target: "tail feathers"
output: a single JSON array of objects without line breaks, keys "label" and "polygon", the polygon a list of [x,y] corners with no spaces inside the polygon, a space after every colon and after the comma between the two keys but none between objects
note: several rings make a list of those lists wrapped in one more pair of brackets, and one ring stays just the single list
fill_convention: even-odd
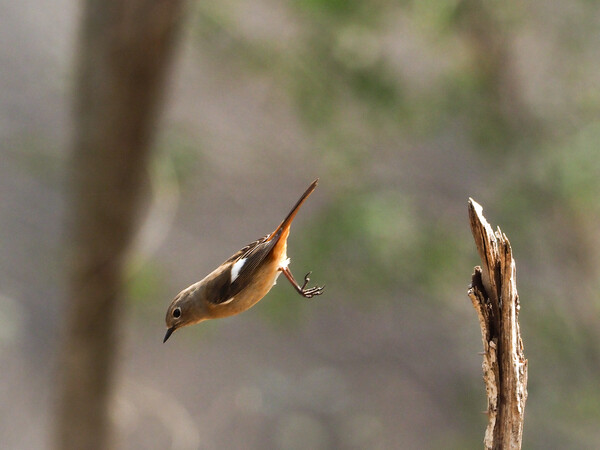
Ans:
[{"label": "tail feathers", "polygon": [[305,201],[315,189],[318,183],[319,179],[318,178],[312,182],[312,183],[303,194],[291,210],[287,216],[270,236],[268,240],[272,239],[279,236],[283,230],[286,230],[294,219],[299,209]]}]

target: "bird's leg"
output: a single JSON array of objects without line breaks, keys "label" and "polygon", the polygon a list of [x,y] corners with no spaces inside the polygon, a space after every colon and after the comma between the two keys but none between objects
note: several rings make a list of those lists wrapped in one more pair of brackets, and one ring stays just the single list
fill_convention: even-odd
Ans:
[{"label": "bird's leg", "polygon": [[307,273],[304,278],[304,282],[302,286],[297,283],[290,271],[287,267],[279,268],[294,287],[299,294],[306,298],[311,298],[314,296],[320,295],[323,293],[324,287],[319,287],[317,286],[312,288],[306,289],[307,284],[310,280],[309,276],[311,272]]}]

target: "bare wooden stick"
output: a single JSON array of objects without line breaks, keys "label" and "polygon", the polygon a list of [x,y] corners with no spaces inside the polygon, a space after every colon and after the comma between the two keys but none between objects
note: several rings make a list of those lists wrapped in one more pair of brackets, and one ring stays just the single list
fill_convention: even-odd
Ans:
[{"label": "bare wooden stick", "polygon": [[482,214],[482,207],[471,198],[468,205],[471,229],[482,263],[482,267],[476,266],[468,294],[477,312],[480,324],[484,349],[482,366],[488,401],[488,424],[484,439],[485,449],[521,449],[524,413],[527,396],[527,361],[524,357],[518,319],[520,306],[516,285],[516,269],[509,240],[499,227],[495,233]]}]

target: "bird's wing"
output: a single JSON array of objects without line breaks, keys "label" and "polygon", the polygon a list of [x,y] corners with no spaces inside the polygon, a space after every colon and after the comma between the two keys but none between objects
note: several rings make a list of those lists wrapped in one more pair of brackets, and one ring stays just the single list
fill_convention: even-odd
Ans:
[{"label": "bird's wing", "polygon": [[215,274],[211,281],[213,287],[208,301],[215,304],[222,304],[228,302],[237,294],[250,284],[261,264],[281,239],[286,239],[292,222],[301,206],[314,190],[319,182],[317,178],[303,194],[283,221],[272,233],[250,244],[243,248],[222,264],[224,268]]},{"label": "bird's wing", "polygon": [[212,303],[217,304],[225,303],[237,294],[244,288],[249,285],[257,270],[261,263],[277,243],[278,239],[269,239],[272,235],[267,235],[246,246],[239,251],[222,264],[227,267],[214,281],[219,285],[219,289],[215,290],[218,294],[212,298],[207,299]]}]

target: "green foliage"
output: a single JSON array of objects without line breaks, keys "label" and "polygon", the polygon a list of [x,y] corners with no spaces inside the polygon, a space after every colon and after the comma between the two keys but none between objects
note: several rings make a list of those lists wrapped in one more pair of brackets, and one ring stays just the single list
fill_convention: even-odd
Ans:
[{"label": "green foliage", "polygon": [[[416,225],[407,208],[401,206],[406,204],[398,194],[390,192],[387,196],[352,193],[348,193],[346,198],[340,198],[318,218],[311,223],[306,233],[311,237],[308,249],[303,249],[307,260],[314,261],[326,270],[324,277],[330,283],[349,291],[368,290],[378,292],[387,290],[392,282],[409,276],[410,262],[405,258],[397,258],[401,253],[410,248],[415,236],[414,229]],[[343,270],[326,263],[333,260],[344,261]]]},{"label": "green foliage", "polygon": [[295,6],[301,11],[312,14],[312,20],[323,23],[327,26],[335,26],[336,24],[352,22],[371,23],[375,23],[387,6],[386,2],[377,1],[365,2],[358,0],[294,0],[290,3]]},{"label": "green foliage", "polygon": [[202,143],[196,135],[193,136],[181,126],[173,126],[164,132],[158,137],[156,147],[157,147],[156,156],[154,163],[154,167],[158,174],[164,184],[171,184],[184,185],[193,176],[197,176],[202,173],[203,167],[202,154]]},{"label": "green foliage", "polygon": [[[132,272],[126,285],[126,298],[131,302],[135,304],[143,304],[145,307],[152,306],[148,303],[160,298],[168,298],[168,294],[163,273],[161,268],[150,262],[142,264],[135,272]],[[162,308],[167,306],[165,305],[159,305]]]},{"label": "green foliage", "polygon": [[[457,261],[464,260],[464,246],[455,240],[451,233],[440,224],[424,223],[410,201],[397,191],[372,193],[349,192],[343,197],[336,199],[335,204],[325,210],[320,217],[313,220],[303,234],[310,237],[306,245],[295,251],[296,259],[311,266],[336,292],[351,294],[350,298],[358,298],[367,293],[375,298],[388,299],[388,292],[400,289],[416,291],[427,298],[434,299],[456,279]],[[343,261],[342,267],[330,261]]]},{"label": "green foliage", "polygon": [[293,3],[301,8],[314,13],[326,14],[336,19],[343,18],[356,14],[360,11],[365,11],[365,3],[358,0],[295,0]]},{"label": "green foliage", "polygon": [[600,215],[600,204],[597,200],[600,189],[600,159],[598,151],[598,142],[600,142],[600,124],[594,123],[575,133],[572,138],[568,139],[559,147],[548,152],[550,157],[542,163],[543,170],[542,181],[545,185],[553,187],[556,194],[571,205],[579,212],[596,216]]}]

